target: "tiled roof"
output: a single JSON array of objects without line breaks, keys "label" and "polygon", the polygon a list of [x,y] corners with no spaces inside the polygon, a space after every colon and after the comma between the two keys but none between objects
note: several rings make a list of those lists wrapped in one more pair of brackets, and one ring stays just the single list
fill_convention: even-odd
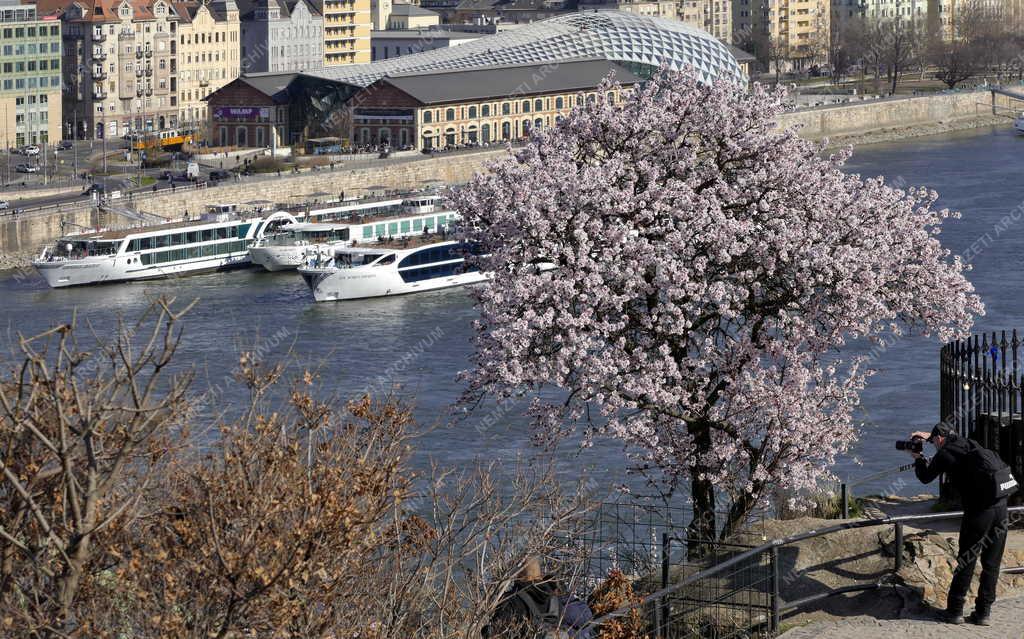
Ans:
[{"label": "tiled roof", "polygon": [[389,76],[378,81],[394,86],[424,104],[439,104],[491,98],[502,98],[524,93],[524,87],[528,87],[526,95],[587,90],[598,86],[609,74],[614,72],[616,81],[624,85],[639,83],[640,78],[621,66],[604,59],[565,62],[556,65],[546,64],[516,65],[408,75]]},{"label": "tiled roof", "polygon": [[662,66],[677,70],[690,65],[702,81],[723,80],[744,81],[743,74],[734,56],[727,47],[705,31],[691,27],[679,21],[644,16],[618,11],[598,11],[566,14],[524,25],[516,29],[478,38],[455,47],[442,48],[364,64],[329,67],[308,74],[366,87],[381,77],[403,73],[423,73],[494,66],[549,63],[584,58],[600,58],[625,64],[631,68],[641,66],[652,70]]}]

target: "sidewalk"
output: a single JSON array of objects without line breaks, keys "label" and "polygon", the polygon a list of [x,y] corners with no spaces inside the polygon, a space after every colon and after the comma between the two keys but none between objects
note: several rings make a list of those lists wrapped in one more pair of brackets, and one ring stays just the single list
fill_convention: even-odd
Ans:
[{"label": "sidewalk", "polygon": [[981,627],[968,624],[957,626],[941,623],[932,617],[922,615],[911,618],[891,620],[880,620],[864,616],[853,617],[837,621],[821,621],[790,630],[780,635],[780,639],[927,639],[935,638],[950,639],[1024,639],[1024,596],[996,601],[993,611],[991,627]]}]

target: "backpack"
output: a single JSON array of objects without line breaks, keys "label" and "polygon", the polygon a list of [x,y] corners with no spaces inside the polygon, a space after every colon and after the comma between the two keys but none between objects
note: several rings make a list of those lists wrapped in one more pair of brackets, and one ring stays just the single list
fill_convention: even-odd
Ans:
[{"label": "backpack", "polygon": [[1019,487],[1010,467],[994,452],[982,446],[973,440],[968,440],[969,448],[967,454],[967,459],[970,463],[971,483],[976,493],[978,501],[987,505],[991,505],[1016,493]]}]

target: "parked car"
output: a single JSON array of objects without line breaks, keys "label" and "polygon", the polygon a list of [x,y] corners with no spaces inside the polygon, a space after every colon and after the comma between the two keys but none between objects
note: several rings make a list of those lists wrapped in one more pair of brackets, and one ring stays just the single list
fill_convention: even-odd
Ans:
[{"label": "parked car", "polygon": [[73,142],[69,140],[61,140],[56,146],[57,150],[68,150],[73,148]]},{"label": "parked car", "polygon": [[9,209],[10,205],[9,201],[5,200],[0,200],[0,210],[5,210]]},{"label": "parked car", "polygon": [[26,156],[38,156],[40,152],[39,146],[34,145],[29,145],[25,147],[23,151]]},{"label": "parked car", "polygon": [[163,180],[174,181],[175,177],[172,171],[167,171],[165,170],[159,175],[158,179]]},{"label": "parked car", "polygon": [[97,193],[101,195],[105,193],[105,185],[98,183],[93,183],[83,191],[82,195],[90,195],[94,193]]},{"label": "parked car", "polygon": [[23,163],[16,166],[16,172],[21,173],[36,173],[40,170],[37,166]]},{"label": "parked car", "polygon": [[13,155],[18,155],[22,154],[22,149],[17,147],[9,147],[8,152]]},{"label": "parked car", "polygon": [[210,171],[209,178],[212,180],[223,180],[232,178],[232,173],[230,171],[222,169],[214,169]]}]

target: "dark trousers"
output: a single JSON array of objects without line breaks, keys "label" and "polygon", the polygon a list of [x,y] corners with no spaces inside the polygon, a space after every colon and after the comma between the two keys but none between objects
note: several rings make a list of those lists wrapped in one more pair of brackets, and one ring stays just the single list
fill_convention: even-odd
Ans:
[{"label": "dark trousers", "polygon": [[987,612],[996,598],[996,587],[1007,536],[1008,519],[1007,502],[1003,499],[991,507],[980,511],[965,512],[961,525],[957,563],[949,590],[948,601],[951,607],[962,606],[966,598],[977,561],[981,559],[981,575],[975,608]]}]

